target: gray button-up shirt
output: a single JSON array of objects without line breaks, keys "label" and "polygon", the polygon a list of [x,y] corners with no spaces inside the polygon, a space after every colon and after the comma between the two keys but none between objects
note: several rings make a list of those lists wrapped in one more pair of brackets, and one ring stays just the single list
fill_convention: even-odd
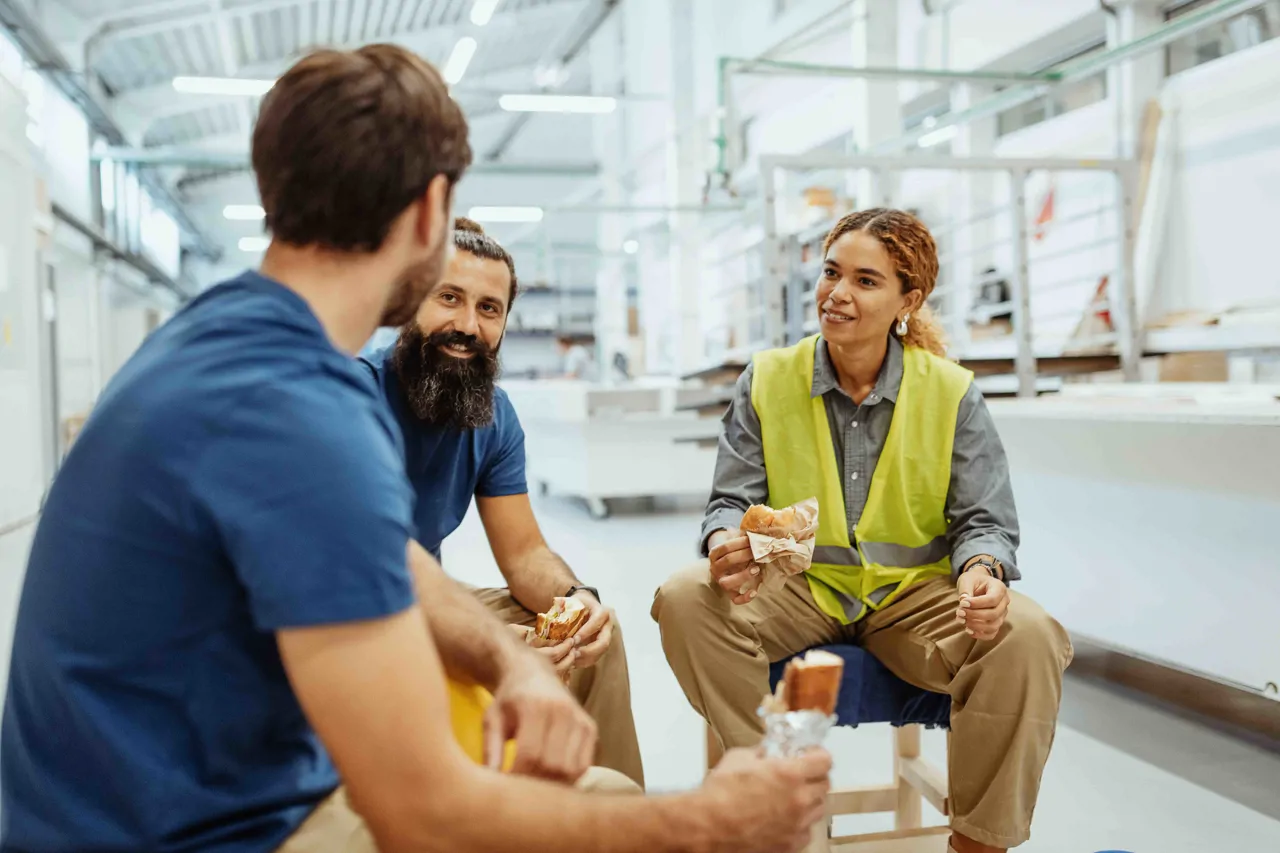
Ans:
[{"label": "gray button-up shirt", "polygon": [[[1007,459],[993,420],[976,385],[971,385],[959,405],[952,457],[950,484],[946,501],[947,532],[954,574],[975,555],[992,555],[1003,563],[1007,581],[1020,578],[1014,558],[1019,541],[1019,530]],[[843,486],[850,541],[856,541],[856,525],[865,505],[873,473],[886,442],[904,372],[902,343],[892,338],[876,385],[860,406],[840,386],[824,340],[817,341],[811,394],[823,397]],[[702,554],[706,556],[708,537],[718,529],[738,529],[748,507],[767,502],[768,490],[760,422],[751,399],[753,365],[748,365],[738,380],[733,399],[724,417],[712,492],[702,530]]]}]

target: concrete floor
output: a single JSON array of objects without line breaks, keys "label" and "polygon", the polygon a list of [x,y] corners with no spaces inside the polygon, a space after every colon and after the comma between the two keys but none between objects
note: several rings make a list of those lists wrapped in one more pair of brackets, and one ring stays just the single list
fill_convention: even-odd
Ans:
[{"label": "concrete floor", "polygon": [[[1033,853],[1096,853],[1103,850],[1136,853],[1277,853],[1280,849],[1280,757],[1095,684],[1069,679],[1056,743],[1043,783],[1032,840],[1021,849]],[[699,784],[704,748],[702,722],[688,707],[666,665],[648,610],[655,587],[672,571],[693,559],[699,521],[697,511],[622,515],[594,522],[582,506],[558,498],[538,499],[537,512],[548,540],[588,583],[598,586],[626,629],[638,727],[651,791],[670,791]],[[829,743],[837,761],[835,784],[842,786],[888,783],[892,764],[889,728],[837,729]],[[456,577],[478,585],[503,585],[474,512],[444,547],[445,567]],[[0,643],[0,675],[7,671],[9,639],[31,528],[0,538],[0,625],[7,626]],[[868,816],[839,822],[838,833],[890,829],[889,816]],[[924,755],[942,766],[946,744],[941,732],[925,732]],[[926,805],[926,822],[942,822]]]},{"label": "concrete floor", "polygon": [[[1278,853],[1280,849],[1280,757],[1093,683],[1069,679],[1065,691],[1061,725],[1043,782],[1031,841],[1020,849],[1032,853],[1096,853],[1103,850],[1136,853]],[[701,514],[695,511],[617,515],[594,522],[580,504],[548,497],[536,501],[536,510],[548,541],[587,583],[597,586],[617,612],[627,635],[634,701],[647,778],[652,792],[696,786],[702,774],[704,726],[686,703],[662,656],[657,629],[648,614],[655,587],[671,572],[694,559]],[[874,726],[834,731],[830,744],[837,763],[834,781],[839,787],[888,783],[892,766],[890,728]],[[474,512],[444,547],[445,568],[456,577],[478,585],[503,585]],[[891,829],[890,815],[848,818],[837,823],[837,833]],[[945,734],[925,731],[924,754],[937,765],[945,767]],[[944,822],[926,805],[925,822]]]}]

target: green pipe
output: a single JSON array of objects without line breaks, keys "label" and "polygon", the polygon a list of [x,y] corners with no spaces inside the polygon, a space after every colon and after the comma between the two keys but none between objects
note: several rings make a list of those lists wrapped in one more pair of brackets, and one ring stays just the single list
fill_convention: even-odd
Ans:
[{"label": "green pipe", "polygon": [[866,79],[905,80],[923,80],[947,82],[969,82],[1015,84],[1057,82],[1061,75],[1055,71],[1029,72],[1011,72],[976,70],[958,71],[937,69],[860,66],[823,65],[765,59],[747,59],[729,57],[721,59],[721,63],[731,65],[734,73],[753,74],[776,74]]},{"label": "green pipe", "polygon": [[723,56],[718,58],[717,91],[717,117],[719,133],[713,140],[717,148],[716,174],[728,173],[727,155],[728,143],[728,94],[729,78],[732,73],[747,74],[814,76],[863,79],[916,80],[1018,84],[1056,82],[1061,75],[1056,71],[1032,73],[983,71],[953,71],[918,68],[895,68],[824,65],[765,59],[751,59]]},{"label": "green pipe", "polygon": [[[1084,57],[1060,67],[1058,82],[1073,82],[1090,76],[1116,63],[1144,54],[1177,39],[1262,4],[1266,0],[1219,0],[1194,12],[1170,22],[1147,35],[1093,56]],[[924,136],[950,126],[967,124],[999,113],[1040,97],[1043,93],[1043,84],[1025,84],[1020,87],[1007,89],[963,111],[943,114],[928,128],[916,128],[893,140],[889,140],[874,147],[871,153],[890,153],[917,141]]]}]

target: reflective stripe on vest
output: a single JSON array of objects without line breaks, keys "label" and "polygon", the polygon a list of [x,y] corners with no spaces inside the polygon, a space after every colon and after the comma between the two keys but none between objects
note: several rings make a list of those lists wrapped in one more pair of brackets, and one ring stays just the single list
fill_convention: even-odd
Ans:
[{"label": "reflective stripe on vest", "polygon": [[770,506],[782,507],[816,496],[819,502],[819,525],[813,565],[808,574],[809,585],[821,610],[847,624],[889,603],[905,587],[920,580],[950,573],[950,549],[946,536],[945,499],[949,488],[952,448],[959,405],[973,378],[969,371],[912,346],[904,350],[904,374],[888,436],[872,478],[866,504],[855,528],[859,541],[853,542],[847,525],[843,488],[824,402],[811,391],[817,336],[789,348],[763,351],[753,358],[752,403],[760,419]]}]

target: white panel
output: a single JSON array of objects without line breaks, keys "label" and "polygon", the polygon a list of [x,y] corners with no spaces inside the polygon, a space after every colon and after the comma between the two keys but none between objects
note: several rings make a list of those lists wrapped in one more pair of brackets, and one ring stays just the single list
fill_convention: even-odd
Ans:
[{"label": "white panel", "polygon": [[93,208],[91,196],[89,140],[88,124],[78,108],[53,87],[46,87],[41,121],[43,138],[44,176],[51,198],[83,220],[91,221]]},{"label": "white panel", "polygon": [[1276,223],[1280,217],[1280,52],[1280,38],[1190,70],[1169,81],[1164,99],[1174,116],[1177,163],[1169,201],[1167,248],[1150,316],[1188,310],[1216,312],[1244,306],[1280,304],[1280,274],[1275,263]]},{"label": "white panel", "polygon": [[1018,563],[1026,578],[1018,587],[1036,599],[1071,629],[1143,655],[1260,689],[1267,681],[1280,682],[1280,644],[1276,644],[1276,613],[1280,611],[1280,577],[1276,571],[1274,532],[1280,513],[1280,420],[1267,425],[1233,424],[1228,416],[1203,424],[1175,418],[1073,415],[1068,410],[1055,417],[1032,415],[1048,404],[995,401],[991,406],[1010,458],[1023,534]]},{"label": "white panel", "polygon": [[5,187],[5,201],[0,206],[0,413],[0,518],[0,527],[36,512],[44,486],[44,432],[46,415],[41,390],[41,331],[37,289],[34,214],[35,176],[27,155],[26,106],[22,97],[6,80],[0,79],[0,187]]}]

